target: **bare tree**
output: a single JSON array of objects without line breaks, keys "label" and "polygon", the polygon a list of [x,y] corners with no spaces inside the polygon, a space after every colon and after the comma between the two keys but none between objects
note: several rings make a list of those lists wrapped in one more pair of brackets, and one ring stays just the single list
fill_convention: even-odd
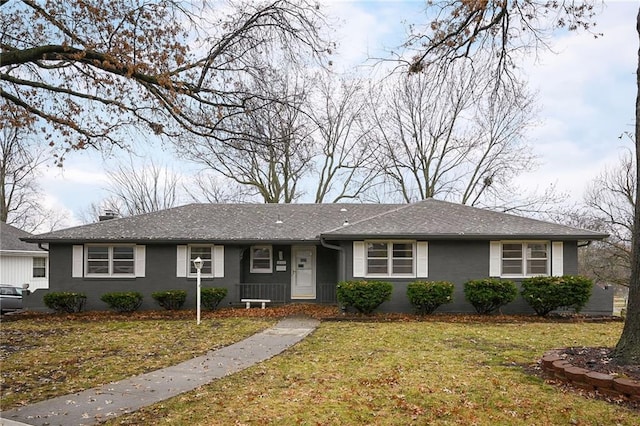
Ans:
[{"label": "bare tree", "polygon": [[339,80],[332,74],[325,74],[318,83],[316,100],[305,106],[316,128],[313,136],[315,140],[315,170],[309,174],[315,188],[315,203],[336,202],[347,199],[353,200],[363,197],[375,184],[380,171],[374,161],[377,145],[370,141],[370,131],[364,119],[367,104],[365,100],[365,91],[362,83],[358,80],[343,78]]},{"label": "bare tree", "polygon": [[591,262],[590,267],[594,276],[603,281],[628,286],[630,277],[631,253],[631,238],[633,231],[633,222],[635,206],[635,194],[636,180],[634,159],[631,151],[626,151],[621,156],[618,164],[613,168],[605,169],[592,183],[585,194],[585,204],[590,210],[592,217],[591,221],[599,225],[600,230],[609,234],[609,238],[599,244],[599,259]]},{"label": "bare tree", "polygon": [[192,181],[184,185],[184,188],[189,197],[195,202],[200,203],[204,202],[211,203],[242,203],[252,201],[251,190],[235,181],[215,173],[214,171],[209,170],[198,173],[194,176]]},{"label": "bare tree", "polygon": [[556,1],[538,0],[511,1],[497,0],[478,1],[472,0],[435,0],[427,3],[426,15],[431,17],[426,25],[416,25],[411,27],[411,32],[404,46],[412,53],[411,59],[405,61],[409,72],[420,72],[430,67],[453,63],[459,59],[473,57],[478,51],[495,58],[494,77],[497,84],[501,83],[504,77],[513,78],[514,61],[513,55],[532,49],[549,48],[548,37],[556,29],[579,30],[593,30],[596,0],[575,1],[571,0],[560,0]]},{"label": "bare tree", "polygon": [[[422,28],[417,28],[405,45],[414,51],[414,56],[408,63],[408,72],[419,72],[444,58],[449,65],[478,51],[484,51],[497,59],[494,69],[497,83],[499,88],[504,76],[511,77],[510,67],[514,65],[511,55],[517,51],[540,47],[549,48],[544,36],[558,28],[591,30],[593,23],[595,1],[574,2],[569,0],[559,1],[533,0],[515,1],[489,0],[485,1],[460,0],[430,1],[435,10],[429,10],[429,16],[436,16]],[[640,364],[640,203],[635,204],[631,251],[631,268],[627,317],[623,331],[614,351],[614,360],[622,364]],[[640,176],[640,49],[638,55],[636,112],[634,137],[635,151],[635,176]],[[635,199],[640,199],[640,179],[636,178]],[[640,37],[640,9],[637,18],[636,29]]]},{"label": "bare tree", "polygon": [[321,60],[328,48],[318,35],[323,18],[315,2],[301,0],[240,1],[227,5],[220,2],[146,1],[47,1],[1,1],[3,19],[0,25],[0,76],[3,82],[0,95],[6,103],[52,126],[53,131],[43,136],[47,143],[58,146],[64,152],[89,146],[126,146],[132,132],[136,130],[143,136],[149,130],[159,135],[176,136],[185,131],[225,142],[239,131],[228,123],[228,118],[245,113],[247,102],[251,101],[254,108],[266,108],[277,99],[258,97],[243,85],[243,78],[258,71],[255,62],[248,59],[253,53],[278,48],[283,63],[299,62],[304,54]]},{"label": "bare tree", "polygon": [[285,102],[272,104],[268,110],[260,107],[253,108],[253,102],[247,102],[247,112],[232,119],[235,128],[239,129],[238,134],[233,141],[228,140],[223,144],[212,138],[194,140],[189,149],[187,155],[192,160],[205,165],[226,178],[251,189],[253,193],[260,196],[265,203],[292,203],[302,195],[299,185],[310,165],[313,157],[311,130],[306,116],[302,113],[301,108],[309,95],[307,79],[292,68],[287,71],[281,71],[274,68],[264,68],[258,79],[254,80],[252,91],[265,98],[278,98],[288,100]]},{"label": "bare tree", "polygon": [[[120,164],[115,168],[106,172],[110,185],[107,189],[112,195],[101,203],[100,208],[112,211],[120,216],[129,216],[157,211],[177,206],[179,201],[177,192],[179,180],[178,175],[167,167],[159,166],[152,161],[142,166],[136,166],[131,159],[129,164]],[[95,211],[95,206],[91,209]]]},{"label": "bare tree", "polygon": [[428,71],[406,75],[397,75],[395,85],[386,91],[379,91],[378,103],[370,108],[376,135],[381,144],[379,162],[386,176],[405,202],[437,197],[471,205],[486,205],[489,197],[505,200],[511,197],[511,183],[518,174],[533,167],[534,159],[523,139],[523,133],[529,124],[533,113],[532,100],[521,85],[514,86],[512,91],[495,92],[490,89],[491,76],[468,63],[461,62],[443,70],[433,69],[433,73]]},{"label": "bare tree", "polygon": [[45,162],[46,156],[43,149],[34,138],[32,122],[12,109],[5,109],[3,117],[0,121],[0,220],[11,225],[29,232],[42,231],[48,231],[59,227],[64,221],[64,216],[45,207],[42,202],[42,190],[38,183],[38,178],[41,174],[41,167]]}]

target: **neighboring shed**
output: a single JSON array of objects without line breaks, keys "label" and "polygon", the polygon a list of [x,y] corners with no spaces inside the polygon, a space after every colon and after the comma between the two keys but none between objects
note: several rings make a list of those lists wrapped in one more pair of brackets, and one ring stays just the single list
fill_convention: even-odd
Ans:
[{"label": "neighboring shed", "polygon": [[3,222],[0,222],[0,284],[21,287],[25,284],[29,284],[29,290],[44,289],[48,288],[49,267],[48,260],[48,251],[40,247],[35,243],[27,243],[20,238],[30,238],[32,234],[14,227]]}]

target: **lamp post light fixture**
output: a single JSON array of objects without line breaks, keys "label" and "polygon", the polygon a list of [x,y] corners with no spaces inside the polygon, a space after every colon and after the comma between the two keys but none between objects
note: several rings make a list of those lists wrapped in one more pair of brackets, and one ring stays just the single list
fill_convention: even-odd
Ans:
[{"label": "lamp post light fixture", "polygon": [[201,321],[201,270],[203,265],[203,261],[199,256],[193,260],[193,264],[196,269],[197,291],[197,325],[200,325]]}]

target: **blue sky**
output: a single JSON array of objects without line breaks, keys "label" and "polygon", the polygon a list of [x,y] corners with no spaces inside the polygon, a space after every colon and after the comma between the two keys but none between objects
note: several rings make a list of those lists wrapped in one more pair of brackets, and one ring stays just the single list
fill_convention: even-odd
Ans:
[{"label": "blue sky", "polygon": [[[538,123],[529,133],[528,139],[539,159],[540,168],[517,178],[523,188],[541,188],[554,184],[572,201],[580,202],[586,185],[606,167],[614,166],[624,146],[630,147],[632,143],[618,138],[624,131],[633,131],[635,96],[635,73],[637,61],[638,39],[634,28],[640,0],[627,1],[608,1],[599,16],[596,31],[605,34],[597,39],[587,33],[564,33],[555,37],[552,43],[556,53],[541,52],[537,59],[530,58],[521,66],[532,91],[536,92],[539,110]],[[335,67],[348,67],[362,64],[369,56],[385,56],[385,50],[393,48],[404,40],[406,23],[425,21],[422,11],[424,2],[413,0],[378,1],[330,0],[324,2],[330,13],[343,25],[335,34],[338,38],[338,52],[334,58]],[[104,169],[114,162],[113,158],[104,159],[96,152],[82,152],[69,155],[63,171],[53,166],[44,171],[41,181],[46,204],[60,211],[66,211],[69,217],[67,225],[78,224],[79,212],[93,202],[98,202],[107,195]],[[157,153],[157,147],[149,148],[140,146],[137,153],[154,157],[178,170],[190,171],[196,169],[193,165],[178,162],[170,153]]]}]

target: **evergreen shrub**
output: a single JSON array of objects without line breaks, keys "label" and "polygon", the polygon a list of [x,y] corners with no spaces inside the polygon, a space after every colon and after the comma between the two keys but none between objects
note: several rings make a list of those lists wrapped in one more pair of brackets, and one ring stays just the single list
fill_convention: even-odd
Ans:
[{"label": "evergreen shrub", "polygon": [[370,314],[385,301],[390,300],[393,289],[393,285],[390,282],[378,281],[354,280],[352,281],[345,281],[338,283],[336,293],[338,301],[345,307],[353,307],[361,313]]},{"label": "evergreen shrub", "polygon": [[486,279],[470,280],[464,284],[464,292],[466,300],[471,303],[479,314],[489,314],[495,311],[514,300],[518,294],[516,285],[513,281],[494,278],[484,278]]}]

